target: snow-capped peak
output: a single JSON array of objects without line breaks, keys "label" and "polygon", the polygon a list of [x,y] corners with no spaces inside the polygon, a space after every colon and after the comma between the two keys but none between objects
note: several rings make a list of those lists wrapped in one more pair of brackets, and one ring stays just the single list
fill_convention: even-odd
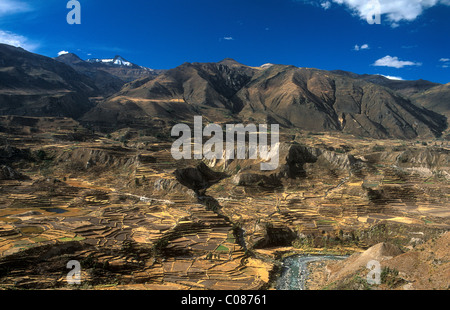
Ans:
[{"label": "snow-capped peak", "polygon": [[133,64],[127,61],[120,56],[116,56],[113,60],[113,62],[115,65],[126,66],[130,67],[134,65]]},{"label": "snow-capped peak", "polygon": [[115,66],[127,67],[137,69],[142,69],[151,72],[155,71],[152,69],[148,68],[134,64],[126,60],[122,57],[117,55],[113,58],[104,59],[94,58],[86,60],[87,62],[94,63],[100,63]]},{"label": "snow-capped peak", "polygon": [[100,63],[110,64],[119,66],[123,66],[132,67],[133,65],[132,63],[126,60],[120,56],[115,56],[114,58],[110,59],[99,59],[95,58],[86,60],[89,62]]}]

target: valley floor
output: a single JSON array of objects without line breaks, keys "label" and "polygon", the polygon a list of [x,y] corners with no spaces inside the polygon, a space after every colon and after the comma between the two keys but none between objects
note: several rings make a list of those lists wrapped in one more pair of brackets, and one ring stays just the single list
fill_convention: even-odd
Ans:
[{"label": "valley floor", "polygon": [[[0,288],[51,289],[67,288],[67,262],[77,259],[81,265],[82,288],[109,289],[177,289],[245,290],[274,288],[283,258],[293,254],[348,255],[360,253],[382,242],[393,244],[414,261],[420,261],[431,269],[428,282],[421,281],[417,270],[405,267],[405,263],[384,259],[393,270],[400,270],[401,285],[386,285],[377,288],[388,289],[406,288],[445,289],[449,279],[448,243],[439,240],[450,227],[450,188],[449,147],[445,141],[432,140],[426,141],[372,140],[332,134],[289,133],[284,140],[285,150],[281,170],[263,177],[254,170],[255,163],[248,161],[236,161],[229,163],[202,163],[194,161],[174,161],[170,154],[170,143],[132,134],[126,142],[117,135],[105,136],[86,132],[84,139],[74,140],[75,125],[60,120],[58,126],[35,132],[2,133],[0,152]],[[308,287],[312,289],[331,288],[368,288],[359,282],[355,284],[354,277],[364,278],[364,266],[356,264],[355,269],[341,274],[342,267],[317,262]],[[302,161],[307,156],[314,156],[310,162]]]}]

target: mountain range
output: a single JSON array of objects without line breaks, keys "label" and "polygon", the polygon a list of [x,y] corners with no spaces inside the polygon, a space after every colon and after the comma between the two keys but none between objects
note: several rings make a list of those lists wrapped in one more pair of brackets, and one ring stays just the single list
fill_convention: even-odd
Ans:
[{"label": "mountain range", "polygon": [[194,115],[202,114],[211,122],[225,122],[230,121],[268,123],[277,123],[285,127],[293,127],[316,132],[325,131],[340,131],[352,134],[376,138],[393,138],[411,139],[419,136],[428,137],[439,136],[446,127],[446,119],[441,115],[412,103],[408,97],[388,87],[359,78],[321,70],[281,65],[271,65],[258,68],[245,66],[229,59],[216,63],[187,63],[166,72],[153,79],[141,79],[128,84],[119,92],[87,113],[82,119],[90,123],[106,127],[111,124],[121,127],[136,126],[151,126],[155,120],[190,121]]},{"label": "mountain range", "polygon": [[0,44],[0,115],[45,116],[64,116],[78,118],[91,109],[93,105],[89,98],[99,96],[102,92],[89,77],[60,62],[54,60],[50,58],[28,52],[21,48]]},{"label": "mountain range", "polygon": [[267,64],[260,67],[250,67],[229,59],[214,63],[185,63],[171,70],[155,70],[136,65],[119,56],[108,59],[93,59],[83,60],[74,54],[65,54],[54,59],[30,53],[22,49],[1,44],[0,49],[0,115],[67,116],[100,129],[109,131],[127,127],[146,128],[162,123],[168,125],[182,121],[187,122],[192,121],[194,115],[203,115],[206,121],[221,123],[239,122],[248,123],[276,123],[286,128],[298,128],[313,132],[334,131],[375,138],[389,138],[412,139],[419,137],[439,137],[446,130],[449,114],[450,86],[426,81],[399,81],[376,75],[360,75],[343,71],[329,71],[291,66]]},{"label": "mountain range", "polygon": [[136,65],[126,60],[118,55],[111,59],[91,59],[83,60],[73,53],[69,53],[58,56],[55,60],[62,62],[70,66],[77,71],[91,78],[98,88],[102,90],[104,95],[108,96],[117,92],[127,83],[139,79],[149,77],[155,77],[159,73],[152,69]]}]

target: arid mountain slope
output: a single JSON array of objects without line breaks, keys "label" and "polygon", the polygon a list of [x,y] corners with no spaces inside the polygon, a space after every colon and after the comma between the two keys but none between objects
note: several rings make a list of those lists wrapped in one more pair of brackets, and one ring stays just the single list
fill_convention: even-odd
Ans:
[{"label": "arid mountain slope", "polygon": [[256,70],[239,64],[231,60],[224,60],[224,63],[186,63],[174,69],[168,71],[155,78],[144,78],[125,85],[123,89],[113,97],[100,104],[85,115],[83,121],[106,127],[112,124],[119,126],[139,126],[148,125],[159,119],[167,121],[193,120],[193,115],[210,115],[209,120],[217,122],[224,121],[223,117],[229,115],[233,112],[242,109],[242,103],[232,100],[236,93],[248,83]]},{"label": "arid mountain slope", "polygon": [[[224,123],[237,122],[277,123],[284,127],[301,129],[316,132],[337,131],[365,137],[409,139],[439,137],[447,127],[447,119],[438,113],[446,113],[446,105],[441,103],[447,96],[447,85],[438,85],[425,81],[390,81],[382,77],[360,76],[343,72],[334,72],[280,65],[273,65],[256,68],[243,65],[229,58],[217,63],[186,63],[176,68],[160,73],[131,63],[118,56],[112,59],[83,61],[74,54],[61,55],[57,60],[27,52],[23,49],[0,45],[0,115],[46,116],[62,116],[75,118],[95,127],[114,131],[121,128],[166,127],[182,121],[192,122],[194,115],[203,115],[206,122]],[[434,110],[423,109],[419,104]],[[100,103],[95,106],[93,98]]]},{"label": "arid mountain slope", "polygon": [[113,94],[117,92],[125,85],[125,81],[118,77],[104,70],[99,69],[97,65],[86,62],[81,59],[76,55],[71,53],[68,53],[55,58],[55,60],[62,62],[70,66],[80,73],[84,74],[90,78],[94,81],[96,86],[100,89],[103,95],[108,96]]},{"label": "arid mountain slope", "polygon": [[102,93],[90,78],[77,72],[69,66],[50,58],[28,52],[22,49],[0,43],[0,115],[52,116],[65,116],[77,118],[93,107],[88,97],[94,97]]},{"label": "arid mountain slope", "polygon": [[373,83],[382,86],[384,86],[401,94],[408,97],[421,92],[425,91],[441,84],[435,83],[425,80],[399,80],[390,78],[380,75],[376,75],[364,74],[360,75],[355,73],[339,70],[334,70],[333,73],[356,79],[358,79]]},{"label": "arid mountain slope", "polygon": [[244,89],[237,95],[248,103],[240,114],[247,117],[253,114],[267,115],[288,126],[293,126],[307,130],[320,131],[341,131],[362,136],[381,138],[393,137],[410,139],[419,136],[430,136],[438,134],[445,127],[443,118],[435,113],[416,107],[396,93],[375,84],[344,77],[320,70],[281,66],[273,66],[262,72]]},{"label": "arid mountain slope", "polygon": [[443,85],[439,85],[420,93],[416,94],[411,97],[414,102],[426,108],[436,112],[445,115],[450,120],[450,83]]},{"label": "arid mountain slope", "polygon": [[409,99],[418,106],[424,107],[440,114],[444,114],[448,119],[450,116],[450,83],[444,85],[424,80],[409,81],[405,80],[393,80],[380,75],[359,75],[354,73],[337,70],[331,72],[356,79],[362,80],[386,87],[393,90]]},{"label": "arid mountain slope", "polygon": [[426,137],[439,136],[446,127],[446,122],[443,116],[416,106],[402,96],[387,88],[368,82],[325,71],[278,65],[255,68],[242,65],[230,59],[217,63],[187,63],[166,72],[154,79],[142,79],[126,85],[118,94],[101,104],[84,116],[83,121],[100,124],[105,122],[104,115],[108,115],[108,121],[124,126],[133,123],[130,118],[138,116],[139,123],[151,122],[155,117],[188,120],[195,115],[205,115],[210,121],[219,122],[217,111],[221,111],[230,121],[278,123],[286,127],[294,127],[318,132],[323,131],[338,131],[375,138],[394,138],[411,139],[419,136]]}]

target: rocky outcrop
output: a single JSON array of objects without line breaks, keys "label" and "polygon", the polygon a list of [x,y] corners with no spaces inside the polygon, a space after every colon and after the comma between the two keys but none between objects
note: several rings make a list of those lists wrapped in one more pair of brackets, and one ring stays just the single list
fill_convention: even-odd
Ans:
[{"label": "rocky outcrop", "polygon": [[175,170],[174,174],[177,180],[183,185],[195,191],[207,188],[213,184],[221,180],[225,175],[219,172],[215,172],[209,168],[203,162],[195,167],[182,168]]},{"label": "rocky outcrop", "polygon": [[410,148],[406,149],[402,148],[395,148],[391,151],[385,151],[366,155],[365,158],[370,162],[386,162],[390,163],[398,169],[403,171],[406,173],[416,174],[425,177],[440,176],[438,177],[450,178],[450,151],[444,148],[429,146],[422,148]]},{"label": "rocky outcrop", "polygon": [[11,167],[4,165],[0,165],[0,180],[24,180],[29,178],[27,177],[11,168]]},{"label": "rocky outcrop", "polygon": [[285,226],[276,226],[272,224],[268,223],[261,223],[263,224],[258,224],[253,236],[248,240],[249,242],[248,246],[257,249],[272,247],[276,247],[291,246],[292,243],[297,237],[296,233],[292,231],[289,227]]},{"label": "rocky outcrop", "polygon": [[233,183],[238,186],[254,186],[271,187],[275,187],[282,186],[282,184],[281,180],[274,175],[273,174],[268,176],[266,175],[259,174],[253,173],[239,173],[233,177]]},{"label": "rocky outcrop", "polygon": [[349,154],[342,154],[323,149],[308,147],[296,144],[289,146],[285,145],[284,148],[289,147],[285,159],[285,163],[281,170],[285,177],[294,178],[301,176],[305,174],[305,164],[310,163],[325,162],[333,168],[351,173],[361,168],[364,163],[360,160]]},{"label": "rocky outcrop", "polygon": [[155,181],[154,186],[154,190],[157,192],[162,192],[171,193],[172,195],[176,194],[180,195],[184,195],[186,199],[193,202],[193,201],[197,201],[197,195],[195,191],[181,184],[178,180],[174,179],[166,178],[160,178]]},{"label": "rocky outcrop", "polygon": [[[339,153],[324,149],[304,146],[305,145],[283,143],[280,147],[280,161],[279,168],[273,171],[263,172],[259,171],[259,163],[255,164],[254,161],[244,160],[239,161],[239,172],[231,179],[234,184],[240,186],[251,186],[276,187],[282,186],[285,180],[290,179],[305,178],[307,173],[308,164],[319,166],[326,169],[341,171],[344,174],[351,175],[359,172],[367,164],[351,155]],[[235,165],[227,164],[231,167],[237,167]],[[232,172],[233,168],[228,169]]]},{"label": "rocky outcrop", "polygon": [[429,148],[424,150],[415,150],[411,149],[403,152],[397,157],[397,164],[401,167],[409,168],[413,167],[434,169],[445,168],[450,168],[450,151],[446,149]]},{"label": "rocky outcrop", "polygon": [[403,252],[396,246],[392,244],[386,243],[379,243],[362,253],[358,253],[353,255],[344,261],[335,263],[329,266],[331,273],[329,280],[331,282],[341,279],[357,271],[361,268],[365,268],[370,261],[377,261],[381,263],[382,261],[387,260],[402,254]]},{"label": "rocky outcrop", "polygon": [[95,167],[100,168],[125,167],[139,163],[139,157],[125,149],[119,147],[116,149],[102,149],[80,148],[58,152],[54,159],[56,163],[65,163],[73,167],[83,170],[91,169]]},{"label": "rocky outcrop", "polygon": [[29,149],[21,149],[8,145],[2,145],[4,146],[0,146],[0,162],[12,162],[24,159],[25,160],[30,160],[32,156],[31,157],[31,153]]}]

